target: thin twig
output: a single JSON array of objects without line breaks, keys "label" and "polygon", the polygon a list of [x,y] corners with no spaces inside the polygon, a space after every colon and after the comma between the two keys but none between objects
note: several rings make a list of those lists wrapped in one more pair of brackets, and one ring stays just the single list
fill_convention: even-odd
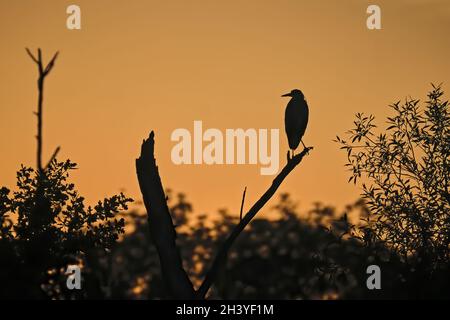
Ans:
[{"label": "thin twig", "polygon": [[60,146],[58,146],[55,150],[47,164],[45,168],[46,169],[47,169],[53,160],[57,158],[56,157],[60,150]]},{"label": "thin twig", "polygon": [[245,187],[243,193],[241,205],[240,210],[240,221],[242,220],[242,216],[244,203],[246,194],[247,187]]},{"label": "thin twig", "polygon": [[32,60],[37,64],[39,64],[39,62],[34,56],[28,48],[24,48],[26,49],[26,51]]},{"label": "thin twig", "polygon": [[45,76],[46,75],[51,71],[53,67],[57,57],[58,57],[59,54],[58,50],[54,55],[53,57],[47,65],[44,71]]}]

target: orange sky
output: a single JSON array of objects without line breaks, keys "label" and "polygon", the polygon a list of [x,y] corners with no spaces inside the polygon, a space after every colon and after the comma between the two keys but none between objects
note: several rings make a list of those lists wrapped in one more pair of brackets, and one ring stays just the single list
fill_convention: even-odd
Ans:
[{"label": "orange sky", "polygon": [[[291,192],[305,210],[317,200],[340,207],[357,199],[359,189],[348,183],[344,167],[345,155],[331,139],[350,128],[355,112],[372,112],[380,121],[389,113],[386,105],[410,95],[424,99],[430,82],[445,83],[444,90],[449,91],[450,51],[450,2],[445,0],[371,1],[230,0],[224,1],[75,0],[69,1],[33,0],[0,0],[0,138],[0,184],[13,188],[20,163],[35,165],[35,118],[32,114],[36,107],[36,68],[24,51],[24,47],[35,49],[40,45],[46,58],[60,49],[60,57],[46,84],[44,132],[44,159],[48,159],[55,147],[61,145],[60,159],[69,158],[79,164],[80,169],[72,173],[73,180],[90,203],[99,198],[125,190],[128,195],[140,199],[134,164],[143,138],[154,128],[156,135],[156,154],[164,186],[187,193],[197,212],[211,211],[225,207],[238,212],[243,188],[247,186],[247,207],[254,202],[270,183],[273,177],[260,175],[258,165],[210,166],[175,166],[170,159],[170,151],[175,143],[170,141],[170,133],[177,128],[192,128],[193,120],[202,120],[204,128],[280,128],[280,162],[284,164],[287,145],[283,127],[284,107],[288,100],[279,96],[295,88],[302,89],[310,106],[310,122],[304,139],[314,150],[286,180],[279,191]],[[367,5],[374,3],[382,7],[382,31],[369,31],[365,25]],[[71,4],[80,5],[82,15],[82,31],[66,30],[66,7]]]}]

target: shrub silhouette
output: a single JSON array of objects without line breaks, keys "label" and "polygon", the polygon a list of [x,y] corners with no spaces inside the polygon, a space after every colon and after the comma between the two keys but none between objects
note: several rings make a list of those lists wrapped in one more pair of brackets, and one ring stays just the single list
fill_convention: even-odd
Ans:
[{"label": "shrub silhouette", "polygon": [[[77,294],[66,289],[64,274],[69,264],[85,265],[87,260],[85,256],[96,248],[111,249],[124,227],[124,220],[115,218],[117,212],[127,209],[127,202],[132,201],[121,194],[99,201],[95,207],[85,207],[84,198],[79,195],[73,184],[68,182],[69,172],[76,165],[70,161],[60,162],[53,160],[43,177],[33,168],[22,167],[17,174],[17,191],[11,193],[6,187],[0,188],[0,222],[2,227],[0,237],[0,264],[1,298],[41,298],[45,297],[58,298],[67,298]],[[82,290],[83,294],[88,294],[88,290]]]},{"label": "shrub silhouette", "polygon": [[354,128],[348,132],[348,139],[337,138],[343,149],[347,151],[348,160],[347,165],[352,173],[349,180],[355,183],[362,178],[362,196],[367,204],[369,211],[365,226],[360,228],[359,237],[367,244],[379,242],[388,247],[400,257],[404,269],[399,271],[399,275],[410,289],[410,293],[416,297],[427,297],[444,284],[449,285],[450,231],[450,198],[448,181],[450,168],[450,117],[448,101],[442,101],[443,93],[441,86],[434,86],[423,104],[418,100],[409,98],[403,103],[397,102],[390,106],[395,114],[388,118],[386,133],[375,134],[374,117],[357,114]]},{"label": "shrub silhouette", "polygon": [[[89,272],[89,256],[94,249],[110,250],[120,234],[124,232],[124,221],[115,217],[118,212],[127,209],[127,204],[132,200],[121,193],[100,201],[93,207],[84,205],[84,199],[76,190],[74,185],[68,181],[70,171],[76,168],[76,164],[68,160],[59,163],[56,159],[57,149],[46,167],[42,166],[42,129],[43,87],[45,78],[53,68],[57,54],[45,68],[42,63],[42,55],[39,48],[37,58],[27,51],[38,66],[39,74],[38,87],[39,91],[38,106],[38,136],[37,169],[22,166],[17,173],[17,190],[12,192],[6,187],[0,188],[0,298],[65,298],[102,296],[101,281]],[[67,289],[65,272],[69,264],[77,264],[83,268],[84,290],[71,292]]]}]

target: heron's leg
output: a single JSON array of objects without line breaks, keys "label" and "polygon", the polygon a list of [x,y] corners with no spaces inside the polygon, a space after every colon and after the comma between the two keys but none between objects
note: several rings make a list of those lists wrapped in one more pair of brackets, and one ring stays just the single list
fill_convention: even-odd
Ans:
[{"label": "heron's leg", "polygon": [[304,148],[306,149],[307,148],[303,141],[301,139],[301,142]]}]

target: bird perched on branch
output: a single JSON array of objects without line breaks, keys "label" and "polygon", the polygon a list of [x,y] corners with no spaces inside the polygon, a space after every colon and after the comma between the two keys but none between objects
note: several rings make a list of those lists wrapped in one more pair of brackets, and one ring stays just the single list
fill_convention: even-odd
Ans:
[{"label": "bird perched on branch", "polygon": [[307,103],[301,90],[295,89],[288,93],[281,96],[284,97],[288,96],[292,98],[287,105],[285,112],[285,129],[288,139],[289,147],[292,151],[292,158],[294,155],[294,151],[298,146],[301,141],[305,149],[306,147],[302,140],[304,134],[307,126],[308,121],[309,111]]}]

